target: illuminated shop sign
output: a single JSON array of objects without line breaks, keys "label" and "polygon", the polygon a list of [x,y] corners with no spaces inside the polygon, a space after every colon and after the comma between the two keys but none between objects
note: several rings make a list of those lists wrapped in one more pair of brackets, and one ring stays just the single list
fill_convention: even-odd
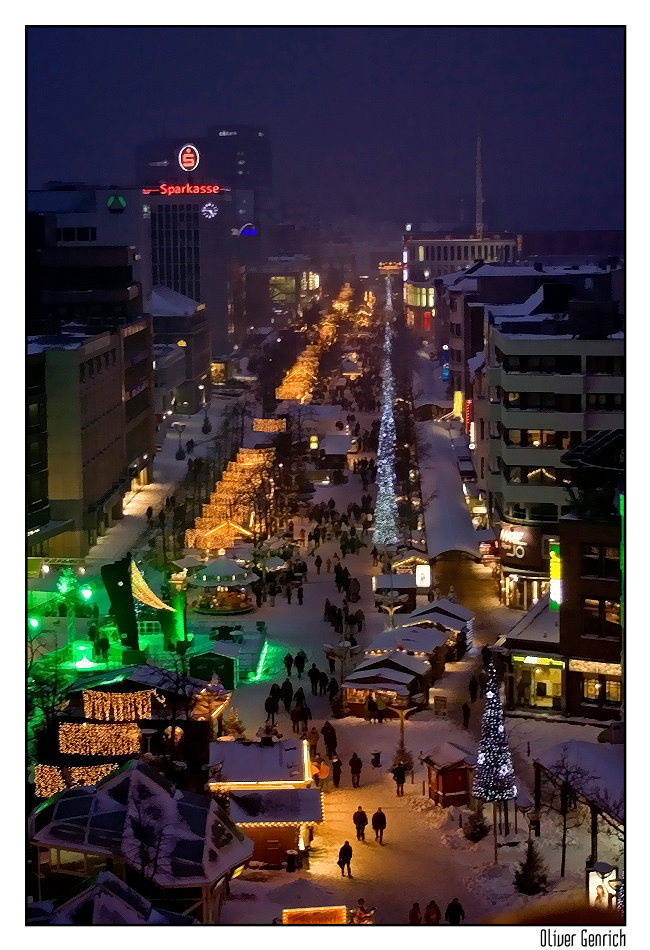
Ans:
[{"label": "illuminated shop sign", "polygon": [[178,163],[182,170],[189,172],[195,171],[199,164],[200,158],[198,149],[193,144],[186,144],[180,149],[178,157]]},{"label": "illuminated shop sign", "polygon": [[561,570],[560,545],[558,539],[553,539],[549,541],[549,563],[550,585],[550,611],[558,611],[561,601]]},{"label": "illuminated shop sign", "polygon": [[514,655],[513,653],[512,658],[513,662],[523,663],[527,665],[542,666],[565,669],[565,661],[546,657],[528,656]]},{"label": "illuminated shop sign", "polygon": [[418,564],[415,571],[416,583],[416,588],[429,588],[431,583],[431,569],[429,564]]},{"label": "illuminated shop sign", "polygon": [[164,195],[194,195],[217,194],[227,189],[215,184],[209,184],[199,185],[187,183],[180,185],[163,183],[155,187],[142,189],[143,195],[157,194]]},{"label": "illuminated shop sign", "polygon": [[465,406],[465,429],[466,433],[469,433],[471,418],[472,420],[472,409],[473,401],[472,399],[468,399]]}]

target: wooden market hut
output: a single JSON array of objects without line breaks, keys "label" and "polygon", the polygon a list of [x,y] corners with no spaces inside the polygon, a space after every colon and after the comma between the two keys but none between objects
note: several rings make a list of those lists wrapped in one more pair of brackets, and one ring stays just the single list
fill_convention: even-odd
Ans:
[{"label": "wooden market hut", "polygon": [[420,757],[427,767],[428,775],[428,797],[443,807],[468,805],[470,801],[474,768],[476,757],[466,749],[453,742],[446,742]]},{"label": "wooden market hut", "polygon": [[252,859],[276,866],[285,861],[289,851],[305,852],[313,837],[315,826],[323,822],[322,792],[317,788],[285,788],[231,791],[228,797],[228,812],[231,819],[254,844]]},{"label": "wooden market hut", "polygon": [[369,657],[356,667],[354,671],[347,676],[341,687],[343,696],[351,715],[366,716],[368,698],[381,698],[386,705],[386,714],[391,717],[400,716],[398,710],[406,712],[410,710],[423,708],[428,705],[429,688],[432,682],[432,669],[429,662],[396,649],[394,652]]}]

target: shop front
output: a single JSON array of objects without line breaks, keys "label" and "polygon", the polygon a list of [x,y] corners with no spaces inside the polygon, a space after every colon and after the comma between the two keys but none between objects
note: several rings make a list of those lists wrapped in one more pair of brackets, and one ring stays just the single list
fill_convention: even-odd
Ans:
[{"label": "shop front", "polygon": [[501,529],[499,541],[499,555],[501,567],[500,594],[501,602],[512,609],[527,610],[550,590],[549,570],[549,542],[555,535],[543,534],[541,527],[503,523]]},{"label": "shop front", "polygon": [[510,708],[545,710],[564,712],[566,691],[565,684],[565,661],[557,657],[514,654],[510,655],[512,680],[509,701]]}]

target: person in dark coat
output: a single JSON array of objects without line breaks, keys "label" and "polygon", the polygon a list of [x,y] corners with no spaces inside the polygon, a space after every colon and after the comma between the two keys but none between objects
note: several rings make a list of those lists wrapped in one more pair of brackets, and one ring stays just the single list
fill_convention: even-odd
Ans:
[{"label": "person in dark coat", "polygon": [[310,721],[312,717],[310,708],[305,704],[303,704],[297,708],[299,708],[301,726],[306,730],[308,722]]},{"label": "person in dark coat", "polygon": [[293,696],[293,687],[291,682],[288,677],[283,683],[281,687],[281,697],[287,713],[289,713]]},{"label": "person in dark coat", "polygon": [[362,766],[362,761],[355,751],[350,759],[349,763],[352,779],[352,788],[359,788],[361,770]]},{"label": "person in dark coat", "polygon": [[296,655],[294,659],[294,664],[296,668],[297,672],[298,678],[301,678],[302,673],[304,669],[306,661],[306,655],[302,649]]},{"label": "person in dark coat", "polygon": [[297,589],[297,594],[298,604],[301,605],[303,604],[304,590],[303,586],[301,584]]},{"label": "person in dark coat", "polygon": [[325,621],[330,621],[330,614],[331,604],[328,598],[326,598],[324,606],[323,619]]},{"label": "person in dark coat", "polygon": [[319,677],[320,674],[314,662],[308,672],[308,676],[311,683],[312,693],[317,696]]},{"label": "person in dark coat", "polygon": [[329,681],[329,677],[328,673],[324,671],[320,671],[318,683],[319,687],[319,695],[324,696],[326,692]]},{"label": "person in dark coat", "polygon": [[471,701],[473,703],[476,701],[478,690],[479,683],[477,677],[473,674],[469,681],[468,687]]},{"label": "person in dark coat", "polygon": [[373,815],[371,821],[372,827],[376,835],[375,840],[379,840],[381,846],[383,843],[383,833],[386,828],[386,816],[381,807],[378,807],[377,811]]},{"label": "person in dark coat", "polygon": [[406,768],[404,764],[400,763],[392,770],[393,777],[397,787],[396,793],[398,797],[403,797],[404,793],[404,786],[406,775]]},{"label": "person in dark coat", "polygon": [[302,687],[299,687],[295,692],[293,697],[295,705],[300,705],[305,703],[306,699],[304,691]]},{"label": "person in dark coat", "polygon": [[279,704],[281,697],[282,689],[277,683],[273,683],[270,689],[270,694]]},{"label": "person in dark coat", "polygon": [[353,821],[355,825],[358,840],[365,840],[365,828],[368,823],[367,815],[360,804],[357,811],[353,813]]},{"label": "person in dark coat", "polygon": [[272,725],[275,725],[275,715],[278,711],[278,702],[273,696],[269,695],[265,701],[265,710],[267,713],[266,723],[270,719]]},{"label": "person in dark coat", "polygon": [[330,652],[326,654],[327,661],[328,659],[329,671],[330,673],[334,673],[336,669],[335,662],[335,655]]},{"label": "person in dark coat", "polygon": [[301,712],[300,714],[301,706],[299,705],[291,709],[290,716],[292,723],[293,732],[299,735],[300,731],[300,720]]},{"label": "person in dark coat", "polygon": [[283,662],[287,671],[287,676],[290,677],[292,668],[294,661],[293,656],[288,652],[284,657]]},{"label": "person in dark coat", "polygon": [[465,916],[463,908],[457,897],[454,897],[447,907],[445,913],[445,919],[452,925],[458,925]]},{"label": "person in dark coat", "polygon": [[471,710],[469,705],[465,701],[462,706],[463,723],[463,727],[467,729],[468,728]]},{"label": "person in dark coat", "polygon": [[332,759],[332,774],[333,784],[335,788],[338,788],[340,783],[342,767],[342,763],[340,759],[335,755],[334,755]]},{"label": "person in dark coat", "polygon": [[420,911],[419,903],[415,902],[409,912],[409,925],[421,924],[422,920],[421,909]]},{"label": "person in dark coat", "polygon": [[286,587],[286,593],[287,603],[291,605],[292,595],[292,588],[290,583],[288,583]]},{"label": "person in dark coat", "polygon": [[321,729],[321,734],[323,735],[326,751],[327,758],[333,759],[336,753],[337,741],[336,731],[329,721],[326,721]]},{"label": "person in dark coat", "polygon": [[318,555],[315,558],[315,566],[317,571],[317,575],[320,575],[321,567],[323,562],[321,557],[322,556]]},{"label": "person in dark coat", "polygon": [[350,868],[350,864],[353,852],[352,853],[352,848],[347,840],[346,841],[339,851],[338,864],[341,869],[342,876],[345,876],[345,868],[347,868],[348,877],[352,877]]},{"label": "person in dark coat", "polygon": [[329,680],[328,689],[328,693],[330,701],[331,702],[339,691],[339,686],[337,680],[333,677]]},{"label": "person in dark coat", "polygon": [[427,903],[424,915],[424,923],[430,925],[435,925],[439,924],[441,917],[440,909],[434,899]]}]

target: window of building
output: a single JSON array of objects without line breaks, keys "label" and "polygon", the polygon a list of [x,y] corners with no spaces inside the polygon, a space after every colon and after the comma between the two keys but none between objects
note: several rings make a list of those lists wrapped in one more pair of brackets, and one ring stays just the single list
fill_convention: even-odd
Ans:
[{"label": "window of building", "polygon": [[509,466],[507,474],[509,483],[522,484],[522,468],[519,466]]},{"label": "window of building", "polygon": [[443,258],[446,262],[448,259],[448,246],[444,244],[443,249]]},{"label": "window of building", "polygon": [[592,702],[599,702],[601,685],[599,679],[596,677],[583,677],[583,697],[585,701]]},{"label": "window of building", "polygon": [[62,237],[63,241],[74,241],[76,236],[76,229],[72,227],[64,227],[62,230]]},{"label": "window of building", "polygon": [[414,326],[415,321],[414,316],[414,314],[412,310],[408,310],[407,313],[407,318],[406,320],[407,326],[411,327]]},{"label": "window of building", "polygon": [[621,684],[620,680],[607,679],[605,682],[605,702],[608,703],[620,705],[622,695]]},{"label": "window of building", "polygon": [[505,403],[507,408],[520,408],[520,394],[517,392],[505,392]]},{"label": "window of building", "polygon": [[424,247],[420,245],[419,247],[418,245],[418,261],[422,262],[425,258],[424,257]]},{"label": "window of building", "polygon": [[620,639],[621,634],[620,619],[620,603],[603,599],[585,599],[583,603],[583,637],[602,637],[610,639]]}]

